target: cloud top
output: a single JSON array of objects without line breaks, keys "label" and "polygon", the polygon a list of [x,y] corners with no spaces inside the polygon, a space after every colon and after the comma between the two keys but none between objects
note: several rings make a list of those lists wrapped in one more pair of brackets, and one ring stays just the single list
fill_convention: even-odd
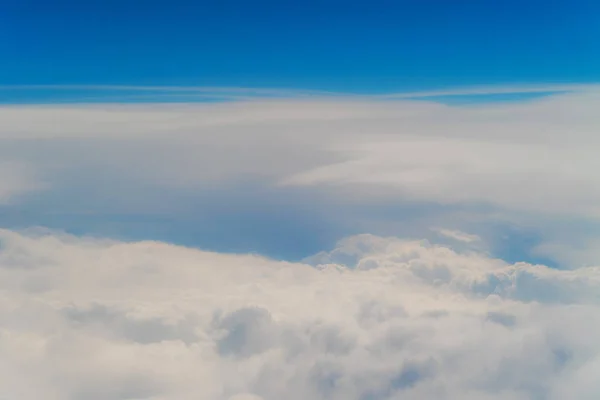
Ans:
[{"label": "cloud top", "polygon": [[600,270],[593,268],[564,271],[523,263],[512,264],[477,253],[463,253],[427,242],[364,235],[343,239],[336,248],[311,259],[312,264],[279,262],[256,256],[212,253],[155,242],[126,243],[117,241],[74,237],[50,231],[21,232],[0,231],[0,281],[2,286],[0,308],[1,395],[23,399],[91,399],[264,399],[454,399],[592,399],[600,389],[597,382],[600,349],[595,333],[600,326],[599,309]]}]

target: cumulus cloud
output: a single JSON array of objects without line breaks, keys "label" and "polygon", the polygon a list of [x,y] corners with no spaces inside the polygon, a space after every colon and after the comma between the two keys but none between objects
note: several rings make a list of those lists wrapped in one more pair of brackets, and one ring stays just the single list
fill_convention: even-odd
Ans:
[{"label": "cumulus cloud", "polygon": [[335,248],[300,263],[281,262],[253,255],[218,254],[156,242],[124,242],[66,235],[50,231],[15,232],[0,230],[0,396],[23,399],[156,399],[267,400],[282,399],[498,399],[589,399],[597,398],[600,348],[596,333],[600,326],[600,269],[588,268],[566,271],[523,263],[512,264],[474,252],[462,252],[427,242],[363,235],[343,239]]}]

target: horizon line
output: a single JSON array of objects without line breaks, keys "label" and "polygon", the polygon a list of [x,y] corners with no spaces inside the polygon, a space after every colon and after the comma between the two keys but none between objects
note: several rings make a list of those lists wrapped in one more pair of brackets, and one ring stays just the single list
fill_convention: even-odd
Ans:
[{"label": "horizon line", "polygon": [[[399,100],[422,99],[440,97],[487,96],[500,95],[506,95],[580,92],[594,92],[600,90],[600,83],[577,83],[573,84],[522,84],[500,85],[473,85],[446,89],[366,94],[362,93],[303,89],[209,86],[156,86],[79,84],[73,85],[0,85],[0,92],[13,91],[48,91],[65,92],[69,91],[104,92],[115,92],[146,93],[137,95],[113,94],[117,98],[152,98],[156,99],[174,97],[195,97],[199,100],[211,100],[237,101],[267,99],[288,99],[323,98],[347,98],[373,100]],[[79,97],[79,101],[86,102],[85,98]],[[90,96],[85,96],[88,100],[95,100]],[[19,102],[3,104],[24,104]]]}]

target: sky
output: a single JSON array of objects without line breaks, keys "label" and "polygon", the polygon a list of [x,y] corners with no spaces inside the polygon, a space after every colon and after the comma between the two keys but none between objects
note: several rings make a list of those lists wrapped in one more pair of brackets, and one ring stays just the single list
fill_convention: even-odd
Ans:
[{"label": "sky", "polygon": [[594,0],[461,1],[417,0],[383,1],[254,1],[110,0],[73,1],[69,0],[8,0],[2,2],[0,15],[1,55],[0,84],[60,84],[213,86],[302,89],[365,93],[410,91],[479,85],[526,83],[596,83],[600,77],[600,57],[597,51],[600,5]]},{"label": "sky", "polygon": [[0,399],[47,400],[350,400],[442,399],[529,400],[597,399],[600,394],[600,318],[600,162],[596,151],[600,143],[600,3],[593,1],[222,1],[4,0],[0,8]]}]

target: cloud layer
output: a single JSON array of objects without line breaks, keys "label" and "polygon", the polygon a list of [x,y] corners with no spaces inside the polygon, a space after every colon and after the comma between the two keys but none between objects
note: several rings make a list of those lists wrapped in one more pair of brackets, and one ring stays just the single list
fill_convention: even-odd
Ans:
[{"label": "cloud layer", "polygon": [[14,232],[0,231],[0,353],[0,395],[6,398],[64,400],[103,399],[219,400],[332,399],[382,400],[387,399],[596,399],[600,361],[596,331],[600,328],[600,270],[595,268],[561,271],[524,263],[510,264],[479,253],[457,251],[425,242],[363,235],[344,239],[333,249],[300,263],[279,262],[256,256],[217,254],[155,242],[132,243],[70,236],[50,231]]},{"label": "cloud layer", "polygon": [[[279,400],[384,400],[439,399],[550,400],[598,398],[599,386],[600,273],[597,247],[600,188],[597,129],[600,125],[596,88],[526,102],[455,107],[431,102],[336,97],[212,104],[53,106],[13,106],[0,109],[0,226],[49,225],[80,233],[109,232],[107,240],[49,230],[0,230],[0,398],[67,400]],[[221,240],[221,248],[260,252],[266,243],[281,259],[324,248],[323,241],[344,237],[334,248],[296,262],[277,261],[263,256],[209,252],[153,241],[119,241],[133,225],[138,237],[162,237],[171,242],[193,242],[203,249]],[[561,269],[514,260],[532,259],[531,255],[551,258]]]},{"label": "cloud layer", "polygon": [[28,165],[18,161],[0,160],[0,205],[5,205],[15,201],[19,196],[38,192],[45,187],[44,183],[39,181],[31,167]]},{"label": "cloud layer", "polygon": [[70,178],[69,185],[86,183],[82,171],[91,179],[103,177],[132,183],[190,190],[203,186],[257,179],[268,185],[316,186],[323,190],[353,190],[354,197],[379,196],[447,204],[481,203],[515,210],[599,216],[600,182],[595,172],[600,166],[594,150],[600,118],[596,111],[600,98],[595,90],[585,92],[552,96],[540,100],[510,104],[491,104],[468,107],[450,107],[435,103],[408,101],[380,101],[353,99],[293,100],[274,102],[263,101],[194,105],[103,105],[89,106],[7,107],[0,109],[0,139],[3,143],[3,157],[11,156],[28,165],[57,187]]},{"label": "cloud layer", "polygon": [[29,107],[6,107],[0,110],[0,139],[7,154],[20,158],[56,184],[76,171],[148,184],[189,189],[204,185],[246,179],[261,180],[271,185],[293,185],[368,189],[355,192],[355,196],[374,195],[448,204],[481,203],[518,210],[584,214],[597,216],[600,197],[600,183],[595,172],[600,166],[594,150],[600,118],[596,111],[600,98],[595,90],[576,94],[559,95],[523,103],[461,107],[449,107],[434,103],[409,101],[373,101],[345,99],[266,101],[195,105],[121,105]]},{"label": "cloud layer", "polygon": [[[448,106],[436,102],[341,96],[196,104],[122,104],[18,106],[0,107],[0,201],[12,204],[0,208],[8,217],[0,221],[5,226],[45,225],[92,233],[91,225],[118,216],[135,217],[167,232],[182,231],[180,221],[192,220],[193,227],[206,226],[205,233],[186,228],[195,237],[209,238],[210,232],[224,231],[225,237],[246,228],[231,223],[232,218],[255,221],[257,213],[279,215],[274,221],[288,221],[290,225],[262,238],[262,246],[242,245],[236,248],[279,254],[266,244],[300,230],[294,216],[316,228],[296,241],[309,243],[317,233],[336,238],[360,232],[425,237],[433,226],[477,234],[494,246],[504,234],[491,226],[512,224],[538,238],[524,251],[563,265],[595,265],[600,197],[599,160],[596,154],[600,96],[596,87],[570,88],[577,91],[522,102]],[[110,233],[118,229],[104,226],[95,231]],[[515,238],[511,247],[526,240]],[[63,221],[84,221],[77,226]],[[125,231],[121,217],[118,231]],[[152,237],[170,238],[166,233]],[[195,244],[208,244],[208,238]]]}]

